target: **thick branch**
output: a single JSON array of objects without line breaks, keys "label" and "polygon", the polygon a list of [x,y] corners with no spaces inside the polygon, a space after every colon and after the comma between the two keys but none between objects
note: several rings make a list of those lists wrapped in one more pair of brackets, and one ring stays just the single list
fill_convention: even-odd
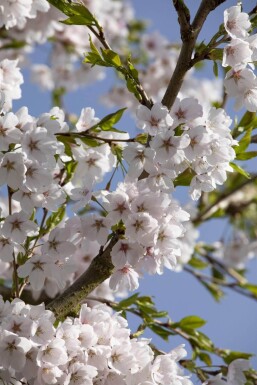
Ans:
[{"label": "thick branch", "polygon": [[87,296],[91,292],[100,284],[110,276],[113,270],[113,266],[111,260],[111,250],[118,240],[118,236],[116,234],[107,246],[104,251],[100,251],[98,255],[94,258],[89,267],[77,280],[60,295],[55,299],[48,304],[47,309],[53,311],[58,319],[62,319],[73,312],[77,310],[80,304]]},{"label": "thick branch", "polygon": [[170,81],[164,96],[162,100],[162,104],[166,106],[169,110],[171,108],[175,100],[182,85],[185,75],[192,65],[191,60],[192,56],[195,46],[197,38],[207,17],[210,12],[227,0],[202,0],[201,4],[189,29],[187,27],[188,33],[183,36],[183,42],[177,64]]}]

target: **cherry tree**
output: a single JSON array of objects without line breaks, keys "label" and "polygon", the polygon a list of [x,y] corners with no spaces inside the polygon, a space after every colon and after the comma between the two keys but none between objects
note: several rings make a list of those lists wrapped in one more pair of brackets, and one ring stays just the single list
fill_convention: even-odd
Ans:
[{"label": "cherry tree", "polygon": [[[257,53],[257,7],[236,3],[222,12],[218,9],[227,0],[201,0],[195,15],[183,0],[173,0],[172,12],[176,12],[181,36],[181,42],[170,42],[158,32],[149,33],[143,20],[137,20],[131,3],[119,0],[0,0],[0,185],[1,189],[0,236],[0,384],[29,385],[162,385],[253,385],[257,383],[257,372],[250,366],[251,353],[235,351],[220,347],[200,330],[206,321],[196,315],[190,315],[173,321],[165,311],[158,310],[151,296],[140,295],[140,280],[145,274],[162,275],[167,268],[175,274],[185,271],[190,274],[210,293],[214,300],[221,300],[226,289],[257,301],[257,285],[247,280],[247,263],[256,253],[256,209],[257,173],[247,171],[248,161],[257,156],[256,143],[257,80],[255,72]],[[80,88],[80,96],[90,83],[97,87],[109,71],[114,71],[113,84],[100,100],[113,109],[110,114],[100,117],[94,106],[85,106],[77,116],[64,100],[69,92]],[[52,94],[52,109],[34,117],[29,105],[15,109],[15,101],[22,98],[24,70],[30,70],[32,81]],[[208,244],[201,239],[199,226],[216,217],[225,219],[229,224],[230,237]],[[199,41],[199,35],[210,14],[216,10],[219,17],[217,30],[209,41]],[[169,352],[162,351],[154,341],[142,336],[146,329],[165,340],[169,338],[173,347]],[[199,79],[197,72],[204,62],[213,63],[212,79]],[[34,50],[45,50],[49,53],[47,64],[31,62]],[[182,186],[186,187],[190,204],[184,206],[173,196]],[[126,319],[130,313],[140,319],[134,331]],[[123,124],[124,114],[130,114],[131,127]],[[181,337],[181,344],[177,346],[172,343],[172,336]],[[231,115],[231,102],[238,113]],[[185,346],[190,346],[191,350],[188,355]]]}]

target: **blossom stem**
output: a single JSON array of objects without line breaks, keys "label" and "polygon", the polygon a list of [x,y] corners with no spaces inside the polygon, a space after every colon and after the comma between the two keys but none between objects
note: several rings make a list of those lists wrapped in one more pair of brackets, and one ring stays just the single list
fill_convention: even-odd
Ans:
[{"label": "blossom stem", "polygon": [[19,298],[19,288],[18,279],[17,268],[15,255],[13,252],[13,293],[14,297]]}]

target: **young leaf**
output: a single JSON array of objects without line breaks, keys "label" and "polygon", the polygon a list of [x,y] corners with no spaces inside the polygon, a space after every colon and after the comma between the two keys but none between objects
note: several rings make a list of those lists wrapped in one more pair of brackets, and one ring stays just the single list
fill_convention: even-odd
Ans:
[{"label": "young leaf", "polygon": [[118,307],[117,305],[117,310],[125,309],[132,305],[133,303],[134,305],[139,295],[139,293],[137,293],[119,302]]},{"label": "young leaf", "polygon": [[225,350],[221,355],[225,363],[229,365],[231,362],[237,359],[248,359],[252,357],[254,355],[252,354],[236,351]]},{"label": "young leaf", "polygon": [[178,326],[182,329],[186,328],[187,329],[196,329],[201,327],[205,325],[206,323],[206,321],[201,318],[197,316],[188,316],[184,318],[179,321]]},{"label": "young leaf", "polygon": [[218,78],[218,65],[216,61],[214,61],[213,64],[213,72],[216,78],[217,76]]},{"label": "young leaf", "polygon": [[236,171],[248,179],[251,179],[251,177],[249,173],[236,164],[232,162],[230,162],[230,166]]},{"label": "young leaf", "polygon": [[115,52],[109,49],[104,49],[106,50],[101,49],[103,60],[104,58],[105,62],[110,64],[110,66],[116,67],[120,67],[122,65],[121,60],[118,54]]},{"label": "young leaf", "polygon": [[[99,127],[104,131],[109,131],[112,129],[113,129],[114,124],[116,124],[121,118],[126,108],[123,108],[119,110],[106,116],[102,119],[95,125],[91,127],[91,130],[95,128]],[[116,132],[116,129],[115,130]]]},{"label": "young leaf", "polygon": [[216,301],[218,301],[224,296],[224,292],[221,290],[219,286],[213,283],[200,282],[206,287],[206,288],[210,293]]},{"label": "young leaf", "polygon": [[246,130],[245,134],[240,140],[238,144],[238,146],[235,146],[235,150],[236,154],[239,154],[245,152],[251,141],[252,126],[250,128]]},{"label": "young leaf", "polygon": [[172,333],[171,333],[164,328],[158,325],[154,324],[151,324],[147,325],[149,329],[150,329],[156,334],[166,341],[167,341],[169,337]]},{"label": "young leaf", "polygon": [[193,256],[188,263],[191,266],[197,269],[205,269],[208,265],[207,263],[198,258],[194,256]]},{"label": "young leaf", "polygon": [[195,173],[191,168],[188,168],[183,172],[175,179],[174,184],[175,188],[177,186],[189,186],[193,177],[194,177]]},{"label": "young leaf", "polygon": [[48,218],[46,222],[46,226],[43,230],[44,234],[46,234],[60,223],[64,217],[65,213],[65,205],[62,206],[61,205],[57,211],[52,213]]},{"label": "young leaf", "polygon": [[243,161],[251,159],[257,156],[257,151],[248,151],[250,152],[246,152],[237,154],[236,159],[236,160],[240,160]]}]

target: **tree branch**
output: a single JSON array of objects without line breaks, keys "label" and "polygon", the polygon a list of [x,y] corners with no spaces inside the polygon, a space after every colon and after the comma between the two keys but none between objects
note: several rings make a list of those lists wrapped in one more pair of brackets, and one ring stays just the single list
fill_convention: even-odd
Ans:
[{"label": "tree branch", "polygon": [[186,6],[183,0],[173,0],[173,4],[176,11],[178,15],[178,21],[180,25],[180,28],[181,38],[183,42],[184,40],[190,32],[191,25],[190,24],[190,12],[188,8]]},{"label": "tree branch", "polygon": [[111,256],[110,254],[113,247],[119,239],[119,236],[115,234],[105,249],[105,250],[99,252],[99,253],[92,261],[90,265],[86,271],[69,287],[61,294],[47,305],[47,309],[52,311],[56,316],[59,320],[64,318],[68,315],[77,310],[82,300],[84,300],[90,292],[91,292],[100,284],[110,276],[113,270],[113,265],[111,261]]},{"label": "tree branch", "polygon": [[253,144],[257,143],[257,134],[256,134],[252,136],[251,139],[251,143],[255,143]]},{"label": "tree branch", "polygon": [[243,183],[237,186],[233,189],[220,195],[216,201],[212,204],[208,206],[202,211],[199,214],[196,218],[194,218],[192,222],[196,225],[198,225],[203,221],[204,221],[209,218],[212,214],[216,212],[222,204],[223,208],[228,206],[229,204],[229,199],[233,194],[242,189],[246,186],[256,181],[257,179],[257,175],[253,175],[251,179],[248,179]]},{"label": "tree branch", "polygon": [[[197,38],[208,15],[212,11],[227,0],[202,0],[200,6],[190,27],[183,28],[183,32],[187,29],[187,33],[183,34],[183,42],[177,64],[174,71],[164,96],[162,100],[162,104],[166,106],[169,110],[171,108],[183,83],[184,77],[187,72],[192,66],[191,60],[192,56],[195,46]],[[179,14],[182,18],[182,8],[180,8]],[[183,17],[185,20],[185,15]]]}]

